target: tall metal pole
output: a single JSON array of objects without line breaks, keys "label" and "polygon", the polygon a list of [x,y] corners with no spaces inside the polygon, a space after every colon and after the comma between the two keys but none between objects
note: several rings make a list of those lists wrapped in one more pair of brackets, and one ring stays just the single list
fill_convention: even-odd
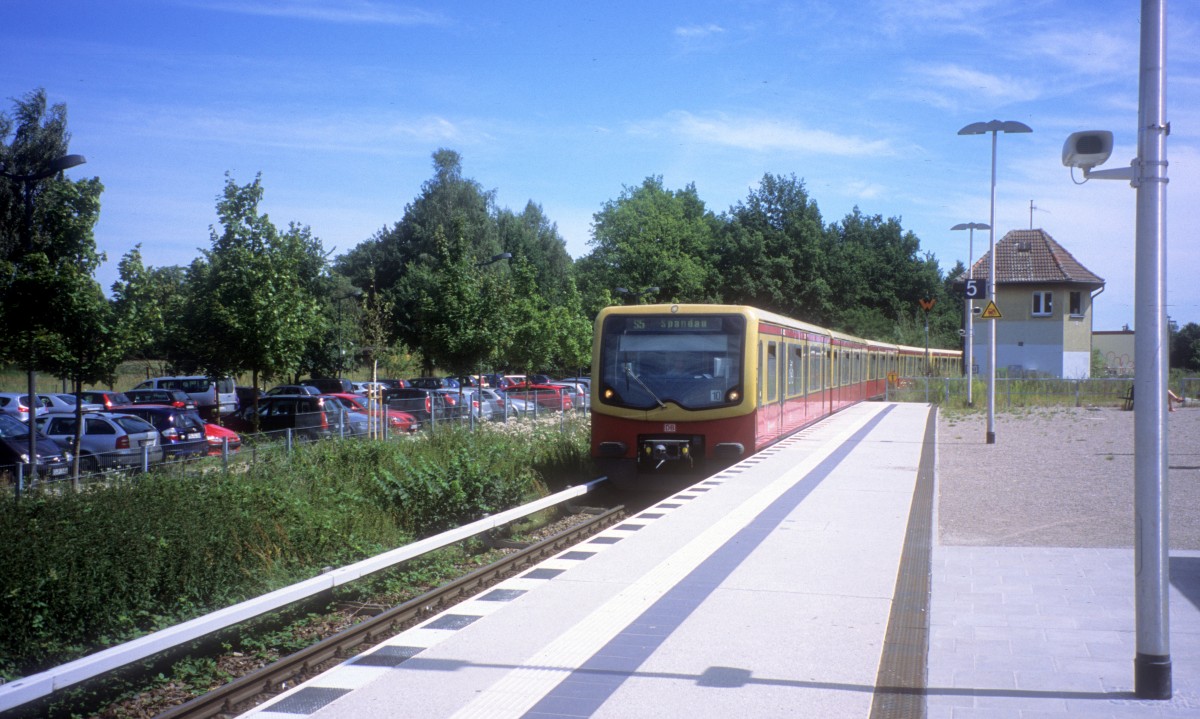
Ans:
[{"label": "tall metal pole", "polygon": [[[996,153],[998,132],[1025,133],[1032,132],[1031,128],[1021,122],[992,120],[988,122],[977,122],[962,128],[957,134],[966,135],[992,133],[991,158],[990,206],[989,225],[989,256],[988,299],[994,303],[996,294],[995,243]],[[996,320],[991,318],[989,330],[988,397],[986,443],[995,445],[995,384],[997,349],[997,337]]]},{"label": "tall metal pole", "polygon": [[[995,214],[997,130],[992,129],[989,231],[989,262],[988,299],[994,304],[996,289],[995,258]],[[988,394],[986,444],[996,444],[995,426],[995,385],[997,350],[996,346],[997,332],[995,318],[989,321],[989,365],[987,390]]]},{"label": "tall metal pole", "polygon": [[1167,510],[1166,505],[1168,469],[1167,423],[1168,333],[1166,309],[1166,139],[1169,129],[1165,118],[1166,50],[1166,0],[1143,0],[1141,10],[1140,78],[1136,213],[1135,364],[1135,602],[1136,624],[1135,693],[1140,698],[1169,699],[1172,694],[1168,604],[1169,579]]}]

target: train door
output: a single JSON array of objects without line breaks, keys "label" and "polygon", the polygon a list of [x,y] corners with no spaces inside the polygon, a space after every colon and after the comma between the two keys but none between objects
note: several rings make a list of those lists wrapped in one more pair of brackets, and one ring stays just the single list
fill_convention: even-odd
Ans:
[{"label": "train door", "polygon": [[779,343],[775,341],[768,341],[766,348],[766,365],[765,369],[766,389],[764,400],[760,405],[760,410],[763,414],[766,421],[765,430],[768,436],[774,437],[778,435],[781,429],[780,379]]}]

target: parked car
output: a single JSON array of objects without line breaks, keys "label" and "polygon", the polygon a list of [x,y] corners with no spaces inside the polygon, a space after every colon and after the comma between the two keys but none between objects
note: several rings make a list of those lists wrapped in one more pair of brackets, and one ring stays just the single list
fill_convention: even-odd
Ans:
[{"label": "parked car", "polygon": [[164,389],[181,390],[191,397],[202,417],[208,418],[216,414],[221,415],[235,411],[237,407],[237,397],[235,393],[235,380],[230,377],[220,379],[215,382],[209,377],[194,375],[188,376],[169,376],[152,378],[138,384],[134,389]]},{"label": "parked car", "polygon": [[417,431],[420,427],[419,421],[409,413],[387,407],[378,401],[356,394],[339,393],[331,396],[340,398],[354,405],[358,411],[366,413],[377,418],[386,417],[388,424],[388,432],[393,434],[398,433],[409,433]]},{"label": "parked car", "polygon": [[20,421],[27,422],[29,418],[29,410],[30,404],[34,404],[34,417],[41,416],[49,413],[47,409],[38,402],[30,403],[28,399],[29,395],[25,393],[0,393],[0,412],[14,417]]},{"label": "parked car", "polygon": [[[103,469],[140,467],[145,459],[150,463],[160,462],[164,458],[158,430],[141,418],[127,414],[112,412],[98,412],[85,415],[82,419],[83,424],[80,438],[79,457],[81,471],[90,473]],[[48,415],[37,420],[38,429],[62,448],[69,450],[74,443],[78,418],[68,415]]]},{"label": "parked car", "polygon": [[175,407],[181,409],[198,410],[197,404],[190,395],[181,390],[155,389],[133,389],[122,393],[128,398],[131,405],[144,405],[149,404]]},{"label": "parked car", "polygon": [[424,377],[408,379],[409,386],[415,388],[436,390],[441,389],[457,389],[459,386],[459,382],[452,378]]},{"label": "parked car", "polygon": [[317,387],[302,385],[278,385],[266,391],[265,396],[288,395],[305,395],[316,396],[322,393]]},{"label": "parked car", "polygon": [[534,402],[541,408],[558,411],[566,411],[571,409],[573,405],[571,396],[563,386],[528,384],[518,388],[507,391],[505,396],[515,399],[522,399]]},{"label": "parked car", "polygon": [[332,432],[335,436],[366,436],[369,431],[370,420],[366,413],[359,410],[359,406],[344,397],[345,393],[338,394],[322,394],[321,396],[325,401]]},{"label": "parked car", "polygon": [[111,411],[112,407],[132,404],[124,393],[111,391],[94,390],[77,393],[86,402],[102,405],[106,411]]},{"label": "parked car", "polygon": [[163,405],[132,405],[124,407],[119,407],[114,410],[127,413],[141,418],[153,426],[159,433],[165,460],[181,460],[202,456],[207,453],[208,447],[205,435],[204,422],[195,410]]},{"label": "parked car", "polygon": [[256,397],[260,398],[265,396],[265,392],[256,387],[239,386],[235,386],[235,392],[237,407],[242,408],[252,406]]},{"label": "parked car", "polygon": [[449,417],[453,419],[463,419],[467,417],[467,409],[462,404],[462,399],[460,395],[461,388],[443,388],[443,389],[432,390],[441,395],[448,409]]},{"label": "parked car", "polygon": [[[10,473],[15,477],[18,466],[23,465],[25,475],[29,474],[29,438],[30,426],[18,419],[13,414],[0,413],[0,475]],[[36,453],[35,466],[39,477],[56,478],[63,478],[69,473],[72,456],[69,451],[65,451],[56,443],[39,432],[35,437],[35,447]]]},{"label": "parked car", "polygon": [[240,449],[241,443],[240,435],[236,432],[223,426],[211,423],[205,423],[205,435],[209,456],[221,456],[227,440],[230,453],[235,453]]},{"label": "parked car", "polygon": [[507,390],[495,390],[503,403],[503,406],[507,408],[505,416],[520,415],[533,412],[533,401],[510,396]]},{"label": "parked car", "polygon": [[370,396],[374,395],[377,398],[382,396],[383,392],[390,386],[382,382],[368,382],[356,382],[352,383],[353,388],[352,393],[357,395],[366,396]]},{"label": "parked car", "polygon": [[353,393],[353,385],[349,380],[343,379],[321,378],[313,378],[300,381],[300,384],[305,386],[316,387],[320,394]]},{"label": "parked car", "polygon": [[416,388],[401,388],[399,389],[389,389],[384,395],[384,403],[388,408],[395,409],[411,414],[426,426],[435,421],[441,422],[451,419],[450,411],[442,395],[432,390]]},{"label": "parked car", "polygon": [[[331,427],[324,399],[318,396],[309,394],[279,394],[265,396],[259,400],[257,416],[257,431],[279,433],[290,429],[298,439],[305,440],[323,439],[332,435]],[[251,406],[242,408],[223,419],[226,427],[242,434],[256,431],[255,408]]]},{"label": "parked car", "polygon": [[382,378],[378,381],[390,388],[396,389],[401,388],[406,388],[410,387],[409,383],[404,379]]},{"label": "parked car", "polygon": [[[72,414],[76,412],[77,399],[75,395],[58,393],[44,394],[39,393],[38,398],[50,414]],[[101,411],[105,409],[103,405],[89,402],[82,402],[82,412]]]},{"label": "parked car", "polygon": [[477,418],[488,421],[503,420],[506,414],[505,409],[505,398],[495,390],[486,387],[482,388],[471,387],[463,389],[463,395]]},{"label": "parked car", "polygon": [[547,384],[553,386],[561,386],[569,393],[573,408],[578,409],[587,410],[590,406],[590,397],[589,390],[585,384],[566,381],[553,381]]}]

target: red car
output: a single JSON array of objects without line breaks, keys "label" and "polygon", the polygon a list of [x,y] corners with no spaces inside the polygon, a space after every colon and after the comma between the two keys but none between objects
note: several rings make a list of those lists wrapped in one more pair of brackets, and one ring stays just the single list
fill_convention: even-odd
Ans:
[{"label": "red car", "polygon": [[569,391],[564,386],[532,384],[526,384],[520,387],[508,390],[505,393],[508,398],[529,401],[535,401],[542,408],[559,411],[567,411],[571,409],[573,404]]},{"label": "red car", "polygon": [[[333,393],[326,396],[339,398],[359,408],[358,411],[380,418],[382,412],[387,419],[389,433],[411,433],[419,430],[419,423],[413,415],[402,411],[380,406],[364,396],[348,393]],[[370,408],[374,405],[374,409]]]},{"label": "red car", "polygon": [[220,456],[223,450],[224,440],[228,438],[228,444],[230,453],[236,452],[240,447],[241,443],[240,436],[234,431],[219,425],[210,423],[206,423],[205,428],[205,435],[208,446],[208,456]]}]

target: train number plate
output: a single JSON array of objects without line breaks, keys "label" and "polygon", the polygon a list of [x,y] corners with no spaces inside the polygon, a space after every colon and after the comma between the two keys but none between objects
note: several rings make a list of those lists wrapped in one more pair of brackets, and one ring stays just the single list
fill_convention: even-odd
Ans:
[{"label": "train number plate", "polygon": [[676,425],[671,423],[663,424],[663,431],[665,432],[672,433],[676,432]]}]

